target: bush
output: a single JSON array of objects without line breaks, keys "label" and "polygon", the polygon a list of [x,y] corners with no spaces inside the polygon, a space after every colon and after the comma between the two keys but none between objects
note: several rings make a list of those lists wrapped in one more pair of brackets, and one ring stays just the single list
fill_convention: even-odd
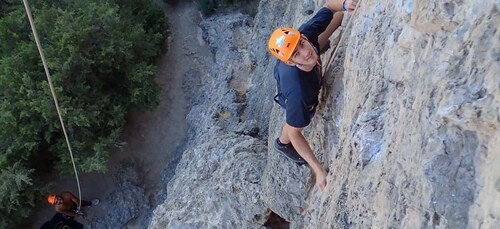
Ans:
[{"label": "bush", "polygon": [[200,11],[205,15],[209,15],[214,13],[218,11],[218,10],[225,9],[232,5],[244,5],[248,4],[252,1],[256,1],[254,0],[197,0],[197,3]]},{"label": "bush", "polygon": [[[108,152],[113,148],[121,148],[124,144],[118,137],[125,120],[126,111],[130,108],[150,109],[157,105],[160,88],[154,81],[154,60],[162,52],[164,42],[168,33],[163,12],[149,0],[104,0],[74,1],[51,0],[39,1],[31,5],[38,32],[43,46],[78,168],[82,172],[98,171],[104,173]],[[0,228],[12,227],[19,218],[25,218],[30,207],[43,189],[37,182],[44,167],[54,167],[65,173],[72,172],[72,165],[42,65],[21,1],[8,0],[0,4],[0,168],[2,172],[2,192],[0,198]]]},{"label": "bush", "polygon": [[31,178],[34,169],[28,169],[20,163],[14,163],[13,165],[2,168],[0,175],[0,204],[0,215],[2,216],[0,220],[0,228],[8,228],[12,227],[25,218],[29,216],[36,200],[40,200],[42,192],[43,193],[47,191],[43,188],[39,188],[33,189],[33,182]]}]

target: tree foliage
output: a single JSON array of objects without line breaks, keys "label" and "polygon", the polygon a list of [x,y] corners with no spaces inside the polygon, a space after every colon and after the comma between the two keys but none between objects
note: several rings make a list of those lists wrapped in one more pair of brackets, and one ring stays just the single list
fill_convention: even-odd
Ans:
[{"label": "tree foliage", "polygon": [[[77,1],[49,0],[31,2],[32,11],[51,74],[78,168],[82,172],[105,171],[105,163],[110,149],[124,145],[118,137],[125,120],[126,111],[131,107],[150,109],[158,104],[159,87],[153,80],[155,70],[154,59],[163,52],[162,47],[168,33],[163,12],[149,0],[99,0]],[[0,4],[0,167],[2,174],[0,201],[0,227],[5,228],[4,214],[26,217],[35,200],[32,196],[44,188],[35,186],[40,174],[46,167],[53,167],[63,172],[72,171],[69,155],[41,61],[21,1],[5,0]]]},{"label": "tree foliage", "polygon": [[205,15],[210,15],[222,9],[225,9],[230,7],[231,6],[244,6],[255,0],[197,0],[198,7],[201,12]]},{"label": "tree foliage", "polygon": [[28,217],[30,212],[31,211],[20,211],[20,209],[27,208],[32,208],[36,199],[46,190],[42,188],[40,188],[33,190],[31,186],[34,186],[33,181],[31,177],[33,173],[34,169],[28,169],[20,163],[14,163],[13,165],[2,168],[0,175],[0,204],[0,216],[9,216],[0,218],[0,228],[9,228],[18,223],[17,220]]}]

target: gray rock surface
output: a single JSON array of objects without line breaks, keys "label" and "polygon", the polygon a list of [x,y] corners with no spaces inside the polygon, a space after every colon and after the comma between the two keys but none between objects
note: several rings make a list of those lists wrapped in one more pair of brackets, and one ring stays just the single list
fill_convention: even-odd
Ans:
[{"label": "gray rock surface", "polygon": [[89,215],[86,220],[86,228],[119,228],[119,225],[125,225],[133,221],[145,212],[151,211],[145,197],[145,190],[141,187],[140,180],[137,170],[132,163],[128,164],[124,164],[114,175],[117,180],[115,191],[102,198],[99,204],[101,208],[90,207],[94,209],[89,209]]},{"label": "gray rock surface", "polygon": [[[329,169],[328,186],[322,193],[314,185],[314,180],[308,167],[295,165],[269,147],[281,131],[283,112],[272,101],[276,86],[271,73],[275,60],[266,53],[266,39],[274,27],[281,25],[297,26],[308,18],[306,11],[313,6],[316,11],[322,2],[297,4],[293,1],[262,0],[255,19],[239,14],[217,15],[203,21],[200,25],[204,39],[213,51],[214,65],[205,72],[189,75],[190,79],[203,85],[194,98],[187,118],[191,127],[186,149],[164,191],[165,201],[154,210],[149,228],[262,228],[271,210],[289,222],[291,228],[500,228],[500,47],[498,1],[451,1],[431,2],[395,1],[363,1],[357,14],[353,15],[353,26],[347,30],[336,59],[325,71],[325,83],[321,97],[321,104],[312,123],[304,132],[319,160]],[[324,64],[332,53],[331,49],[323,57]]]},{"label": "gray rock surface", "polygon": [[200,25],[203,37],[212,50],[214,65],[200,76],[194,72],[186,75],[185,90],[189,90],[193,82],[202,85],[200,89],[192,92],[194,96],[191,100],[191,109],[187,117],[190,127],[190,133],[186,145],[188,146],[176,168],[176,172],[166,187],[165,202],[155,209],[149,227],[158,228],[257,228],[264,224],[265,220],[264,214],[266,210],[262,197],[262,175],[265,165],[267,148],[265,138],[261,137],[260,129],[255,119],[248,119],[244,114],[248,108],[246,97],[248,89],[249,75],[255,67],[255,58],[250,56],[249,43],[253,20],[249,17],[241,14],[233,14],[214,17],[204,20]]}]

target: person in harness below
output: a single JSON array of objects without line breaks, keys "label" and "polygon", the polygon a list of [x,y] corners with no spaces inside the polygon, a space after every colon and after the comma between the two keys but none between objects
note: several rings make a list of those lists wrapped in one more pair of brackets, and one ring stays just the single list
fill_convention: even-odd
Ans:
[{"label": "person in harness below", "polygon": [[[80,207],[78,205],[80,202],[78,198],[70,192],[65,191],[58,195],[54,194],[50,194],[47,199],[49,203],[55,206],[56,212],[60,213],[70,218],[74,217],[79,216],[83,218],[86,217],[84,213],[79,211]],[[99,204],[99,199],[95,199],[88,201],[82,200],[81,205],[85,207],[90,206],[94,206]]]},{"label": "person in harness below", "polygon": [[300,165],[308,163],[316,176],[316,184],[321,191],[325,188],[327,172],[315,156],[308,142],[302,134],[302,129],[309,125],[318,105],[318,97],[322,82],[320,52],[329,45],[329,38],[332,34],[341,24],[344,10],[351,12],[355,9],[358,0],[328,0],[325,4],[311,19],[301,26],[298,30],[286,27],[277,28],[271,35],[268,44],[268,50],[277,60],[274,72],[277,83],[278,94],[274,98],[286,112],[286,121],[283,126],[281,135],[275,141],[274,146],[276,150]]}]

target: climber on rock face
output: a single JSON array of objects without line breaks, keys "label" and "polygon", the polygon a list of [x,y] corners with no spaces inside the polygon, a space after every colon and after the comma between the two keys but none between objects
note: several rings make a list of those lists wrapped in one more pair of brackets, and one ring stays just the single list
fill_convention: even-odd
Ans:
[{"label": "climber on rock face", "polygon": [[[73,194],[71,192],[65,191],[58,195],[54,194],[50,194],[47,199],[49,203],[55,206],[56,212],[60,213],[69,217],[73,217],[77,216],[84,217],[85,215],[84,213],[79,211],[80,207],[79,205],[80,203],[79,199]],[[90,201],[81,200],[81,205],[86,207],[89,206],[94,206],[99,203],[99,199],[94,199]]]},{"label": "climber on rock face", "polygon": [[277,82],[278,93],[274,99],[286,111],[286,121],[282,129],[282,133],[275,141],[274,145],[276,150],[280,152],[298,164],[309,164],[316,177],[316,184],[322,191],[326,185],[327,172],[315,156],[308,142],[302,134],[302,129],[309,125],[318,105],[318,97],[322,82],[320,52],[329,46],[329,38],[332,34],[341,24],[344,10],[351,12],[356,8],[357,0],[327,0],[324,6],[311,19],[301,26],[298,30],[286,27],[277,28],[271,35],[268,44],[269,52],[278,59],[274,71]]}]

